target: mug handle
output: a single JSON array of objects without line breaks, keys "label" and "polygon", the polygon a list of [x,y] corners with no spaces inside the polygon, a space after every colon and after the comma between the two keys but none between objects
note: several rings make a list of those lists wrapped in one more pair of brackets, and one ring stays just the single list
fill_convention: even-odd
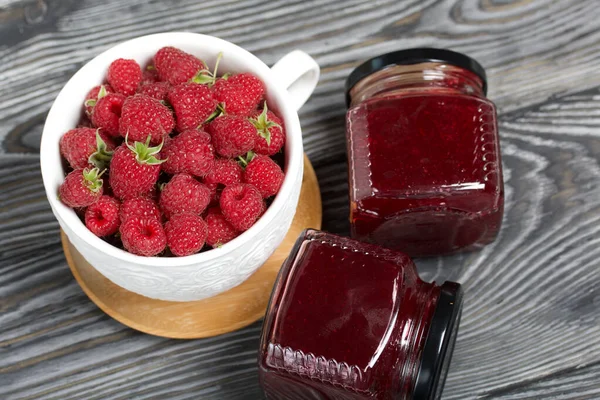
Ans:
[{"label": "mug handle", "polygon": [[288,91],[292,104],[296,110],[300,109],[312,94],[317,84],[320,74],[320,68],[316,61],[308,54],[300,50],[294,50],[284,56],[271,67],[272,74],[277,83]]}]

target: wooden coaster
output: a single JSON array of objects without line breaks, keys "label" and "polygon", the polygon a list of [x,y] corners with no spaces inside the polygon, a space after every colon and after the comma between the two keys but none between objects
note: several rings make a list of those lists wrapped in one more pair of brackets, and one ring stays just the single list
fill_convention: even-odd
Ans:
[{"label": "wooden coaster", "polygon": [[151,299],[126,290],[108,280],[90,265],[72,245],[65,234],[61,232],[62,244],[67,261],[75,278],[86,294],[97,306],[114,319],[132,328],[149,334],[171,338],[182,338],[188,339],[214,336],[239,329],[252,323],[264,316],[274,282],[281,266],[299,235],[305,228],[321,228],[322,209],[321,200],[317,179],[309,159],[305,155],[304,166],[304,173],[298,208],[290,229],[282,243],[264,265],[242,284],[224,293],[204,300],[188,302],[174,302]]}]

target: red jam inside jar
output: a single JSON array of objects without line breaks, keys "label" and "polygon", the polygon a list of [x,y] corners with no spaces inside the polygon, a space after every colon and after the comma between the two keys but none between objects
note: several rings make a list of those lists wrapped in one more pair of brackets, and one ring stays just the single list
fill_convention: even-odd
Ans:
[{"label": "red jam inside jar", "polygon": [[504,202],[504,195],[495,105],[485,97],[486,86],[485,71],[477,62],[462,54],[440,49],[411,49],[383,55],[368,61],[352,72],[347,82],[347,97],[350,107],[347,113],[347,140],[348,144],[351,230],[354,238],[400,250],[412,256],[436,255],[479,248],[495,240],[501,225]]},{"label": "red jam inside jar", "polygon": [[396,251],[309,229],[300,237],[278,276],[263,327],[259,360],[260,381],[268,399],[422,399],[436,399],[440,396],[458,327],[462,298],[460,284],[447,282],[440,286],[422,281],[409,257]]}]

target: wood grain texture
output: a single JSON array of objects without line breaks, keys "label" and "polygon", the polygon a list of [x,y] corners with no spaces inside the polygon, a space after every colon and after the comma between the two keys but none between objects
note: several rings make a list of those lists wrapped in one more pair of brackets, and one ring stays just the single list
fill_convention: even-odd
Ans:
[{"label": "wood grain texture", "polygon": [[39,138],[47,110],[60,88],[83,63],[113,44],[143,34],[173,30],[184,30],[215,35],[239,44],[270,64],[297,47],[313,55],[322,66],[322,78],[314,95],[300,112],[305,148],[318,174],[323,200],[323,226],[329,231],[348,233],[343,80],[359,61],[380,53],[406,47],[432,45],[467,52],[481,61],[489,73],[490,98],[498,105],[507,198],[505,222],[498,241],[479,252],[417,262],[426,279],[455,279],[465,284],[466,298],[462,326],[443,399],[600,399],[600,167],[600,13],[595,0],[391,0],[235,1],[231,0],[111,1],[0,1],[0,196],[0,399],[261,399],[255,365],[260,323],[216,338],[191,341],[174,341],[136,333],[106,316],[87,299],[70,275],[61,250],[58,227],[45,200],[39,172]]}]

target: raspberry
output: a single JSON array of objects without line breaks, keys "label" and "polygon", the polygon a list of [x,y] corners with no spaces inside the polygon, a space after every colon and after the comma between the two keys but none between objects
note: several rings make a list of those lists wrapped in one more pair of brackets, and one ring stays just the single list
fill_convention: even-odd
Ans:
[{"label": "raspberry", "polygon": [[209,203],[210,199],[210,190],[204,185],[197,181],[191,176],[187,174],[177,174],[163,188],[159,199],[160,206],[166,218],[169,219],[174,215],[184,213],[190,213],[199,215],[205,210]]},{"label": "raspberry", "polygon": [[156,144],[161,143],[165,137],[173,130],[175,123],[171,110],[159,101],[143,94],[139,94],[126,99],[123,105],[120,123],[120,131],[123,137],[127,136],[130,140],[142,142],[146,140],[148,136],[151,136],[151,143]]},{"label": "raspberry", "polygon": [[94,126],[100,128],[108,134],[112,136],[119,136],[119,119],[121,115],[122,108],[125,101],[125,96],[115,93],[108,94],[98,100],[93,109],[92,116],[92,122]]},{"label": "raspberry", "polygon": [[210,199],[209,206],[219,205],[220,196],[222,189],[221,187],[220,189],[218,184],[209,184],[205,183],[205,186],[209,189],[210,193]]},{"label": "raspberry", "polygon": [[240,156],[245,154],[253,148],[257,137],[255,128],[246,118],[237,116],[223,115],[212,121],[208,126],[209,133],[212,135],[213,145],[216,152],[222,156],[232,158]]},{"label": "raspberry", "polygon": [[[160,193],[160,189],[159,191],[158,185],[155,185],[149,193],[144,196],[151,200],[156,204],[158,204]],[[161,216],[162,218],[162,213]]]},{"label": "raspberry", "polygon": [[87,94],[85,98],[84,104],[84,108],[87,116],[91,116],[94,107],[99,99],[110,93],[114,93],[114,91],[110,85],[105,84],[103,85],[99,85],[92,88]]},{"label": "raspberry", "polygon": [[120,224],[119,211],[119,202],[111,196],[104,195],[99,198],[99,200],[88,207],[85,213],[85,225],[91,232],[100,237],[112,235],[118,230]]},{"label": "raspberry", "polygon": [[174,86],[187,82],[191,79],[201,70],[206,69],[205,64],[198,58],[179,49],[172,47],[164,47],[157,52],[154,58],[154,66],[156,67],[158,75],[161,81],[167,81]]},{"label": "raspberry", "polygon": [[142,75],[142,84],[154,83],[159,81],[159,79],[158,74],[156,69],[153,65],[149,65],[143,70]]},{"label": "raspberry", "polygon": [[120,233],[122,242],[125,249],[134,254],[145,256],[153,256],[162,252],[166,246],[166,235],[160,221],[154,218],[132,217],[120,225]]},{"label": "raspberry", "polygon": [[239,235],[238,231],[230,224],[222,214],[220,208],[216,207],[210,209],[208,214],[206,217],[207,228],[208,234],[207,233],[206,243],[213,248],[218,247],[230,241]]},{"label": "raspberry", "polygon": [[136,93],[138,87],[142,79],[142,74],[140,66],[135,60],[129,59],[124,59],[120,58],[112,62],[108,68],[107,79],[110,84],[115,91],[126,96],[130,96]]},{"label": "raspberry", "polygon": [[220,184],[224,186],[242,182],[242,173],[243,171],[240,165],[233,159],[216,159],[210,172],[205,176],[204,181],[205,184]]},{"label": "raspberry", "polygon": [[157,100],[162,101],[166,100],[167,94],[171,87],[167,82],[153,82],[151,83],[143,83],[140,87],[138,93],[151,97]]},{"label": "raspberry", "polygon": [[250,122],[254,125],[257,130],[258,136],[254,148],[254,152],[258,154],[267,155],[271,156],[279,152],[285,143],[285,128],[282,120],[272,112],[268,111],[266,102],[265,101],[263,111],[257,111],[250,116]]},{"label": "raspberry", "polygon": [[143,197],[134,197],[126,200],[121,204],[120,213],[120,220],[123,222],[133,217],[155,218],[160,221],[162,217],[161,213],[156,203],[149,198]]},{"label": "raspberry", "polygon": [[284,174],[279,165],[270,158],[265,156],[256,156],[249,162],[244,171],[244,182],[252,185],[256,187],[264,198],[267,198],[277,194],[284,179]]},{"label": "raspberry", "polygon": [[214,151],[211,142],[211,137],[206,132],[194,130],[188,130],[170,139],[165,143],[163,153],[166,160],[162,166],[162,170],[170,174],[174,174],[185,173],[196,176],[203,176],[213,167]]},{"label": "raspberry", "polygon": [[103,195],[103,180],[99,178],[102,174],[97,167],[92,169],[77,169],[71,172],[66,176],[64,181],[59,188],[59,197],[62,202],[69,207],[73,208],[86,207],[97,201]]},{"label": "raspberry", "polygon": [[99,129],[87,128],[75,128],[65,133],[61,138],[59,143],[60,153],[68,162],[71,167],[75,169],[87,168],[91,163],[102,169],[106,167],[112,156],[112,152],[115,146],[111,138]]},{"label": "raspberry", "polygon": [[207,226],[205,222],[200,216],[193,214],[179,214],[173,216],[165,225],[165,231],[167,239],[167,245],[175,256],[186,256],[196,253],[201,250],[204,245],[207,235]]},{"label": "raspberry", "polygon": [[150,147],[148,143],[135,142],[134,144],[124,143],[115,150],[110,166],[109,175],[109,182],[115,196],[121,200],[150,194],[154,188],[155,183],[157,182],[160,171],[160,165],[163,161],[157,158],[162,146]]},{"label": "raspberry", "polygon": [[213,97],[209,88],[205,85],[193,83],[186,83],[172,88],[167,95],[167,99],[174,109],[177,121],[177,128],[180,132],[191,129],[195,129],[206,121],[216,109],[217,101]]},{"label": "raspberry", "polygon": [[231,159],[216,159],[210,172],[204,177],[203,182],[211,191],[211,202],[215,202],[218,203],[221,191],[225,186],[238,183],[241,183],[243,170],[235,160]]},{"label": "raspberry", "polygon": [[235,184],[226,187],[221,194],[220,201],[220,207],[224,216],[233,227],[240,231],[246,231],[251,227],[262,214],[265,208],[265,204],[259,191],[254,186],[247,184]]},{"label": "raspberry", "polygon": [[264,96],[265,90],[263,83],[259,78],[249,73],[243,73],[230,76],[226,79],[220,78],[213,87],[214,94],[219,103],[223,104],[227,114],[234,115],[246,115],[255,109]]}]

